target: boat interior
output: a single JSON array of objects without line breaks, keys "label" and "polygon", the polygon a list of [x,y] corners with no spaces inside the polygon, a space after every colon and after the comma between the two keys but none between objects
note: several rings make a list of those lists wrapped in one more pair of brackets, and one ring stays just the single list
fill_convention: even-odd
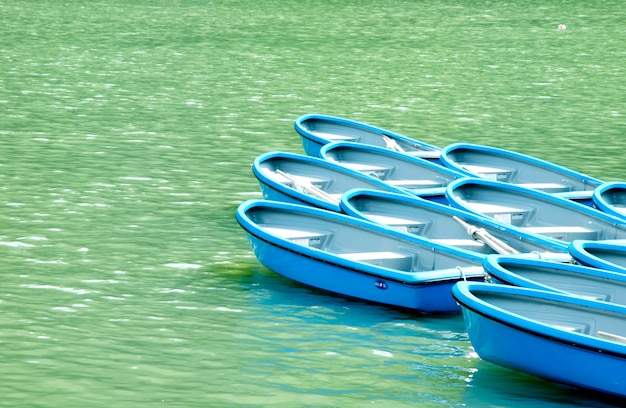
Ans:
[{"label": "boat interior", "polygon": [[499,191],[495,189],[479,187],[475,189],[470,185],[464,185],[454,191],[455,199],[472,211],[493,218],[495,221],[516,226],[526,231],[566,242],[577,240],[619,239],[626,236],[626,228],[618,226],[608,221],[592,216],[589,212],[568,207],[522,195],[512,191]]},{"label": "boat interior", "polygon": [[380,231],[313,215],[305,216],[287,211],[263,210],[257,209],[252,215],[256,224],[271,235],[305,246],[348,259],[404,272],[431,271],[441,269],[456,269],[458,265],[467,265],[469,262],[460,257],[409,240],[386,234]]},{"label": "boat interior", "polygon": [[497,307],[528,319],[534,320],[549,326],[566,331],[579,333],[608,340],[626,345],[626,314],[612,311],[599,307],[591,307],[541,298],[529,295],[524,295],[486,291],[473,291],[473,294],[482,300]]}]

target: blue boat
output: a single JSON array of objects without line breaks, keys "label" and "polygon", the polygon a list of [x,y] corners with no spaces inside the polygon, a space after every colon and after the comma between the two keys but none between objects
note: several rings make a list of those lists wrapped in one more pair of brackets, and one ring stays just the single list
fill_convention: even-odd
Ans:
[{"label": "blue boat", "polygon": [[461,307],[465,323],[473,348],[482,359],[505,367],[561,384],[626,398],[626,312],[626,307],[553,292],[496,284],[472,282],[459,282],[452,288],[452,294]]},{"label": "blue boat", "polygon": [[536,234],[531,234],[512,226],[503,225],[488,218],[416,197],[372,190],[355,189],[347,192],[341,198],[340,207],[343,212],[354,217],[362,218],[407,233],[417,235],[438,243],[453,246],[480,256],[498,253],[502,254],[535,253],[547,258],[564,262],[571,261],[567,244]]},{"label": "blue boat", "polygon": [[593,206],[599,210],[611,215],[621,218],[626,219],[626,182],[613,181],[602,184],[595,189],[592,196]]},{"label": "blue boat", "polygon": [[445,186],[456,179],[464,177],[463,174],[418,157],[414,157],[381,147],[351,142],[335,142],[324,145],[320,150],[320,158],[377,178],[395,187],[404,189],[410,194],[414,194],[438,202],[447,203],[445,196]]},{"label": "blue boat", "polygon": [[480,177],[492,180],[513,184],[554,194],[579,202],[586,205],[591,205],[593,190],[602,183],[602,181],[587,175],[550,162],[520,153],[500,148],[466,143],[454,143],[441,149],[440,161],[446,166],[471,177]]},{"label": "blue boat", "polygon": [[425,313],[452,313],[461,311],[451,295],[451,288],[459,279],[483,280],[482,258],[468,256],[453,248],[435,244],[353,217],[313,207],[263,200],[249,200],[239,206],[236,213],[236,220],[246,232],[255,255],[261,264],[280,275],[306,285],[345,296]]},{"label": "blue boat", "polygon": [[378,179],[325,160],[295,153],[281,152],[270,152],[259,155],[253,162],[252,169],[255,176],[258,180],[264,198],[270,200],[309,205],[333,211],[340,212],[339,202],[341,196],[344,192],[354,188],[365,188],[405,193],[405,190],[394,187]]},{"label": "blue boat", "polygon": [[484,259],[483,267],[492,282],[535,289],[560,292],[589,299],[619,304],[626,306],[626,274],[569,263],[562,263],[541,259],[522,258],[518,256],[490,255]]},{"label": "blue boat", "polygon": [[513,225],[527,232],[542,235],[566,242],[570,242],[579,239],[593,240],[626,239],[626,224],[624,220],[609,215],[584,205],[543,192],[507,183],[479,178],[463,178],[450,183],[446,189],[447,200],[453,206],[463,210],[483,215],[503,224]]},{"label": "blue boat", "polygon": [[620,240],[592,241],[586,240],[573,241],[569,246],[569,252],[574,259],[580,264],[626,274],[626,241]]},{"label": "blue boat", "polygon": [[356,121],[332,116],[317,114],[306,114],[297,118],[294,124],[295,131],[300,135],[302,144],[307,155],[319,157],[322,146],[329,143],[341,141],[350,141],[370,145],[379,146],[407,154],[421,157],[438,162],[440,148],[387,130]]}]

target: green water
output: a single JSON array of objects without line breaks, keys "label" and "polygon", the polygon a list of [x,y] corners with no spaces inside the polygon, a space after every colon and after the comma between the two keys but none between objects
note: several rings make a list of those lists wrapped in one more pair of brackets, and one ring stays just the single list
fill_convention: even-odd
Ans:
[{"label": "green water", "polygon": [[0,354],[0,405],[13,407],[212,406],[383,406],[597,406],[611,402],[483,363],[472,350],[461,317],[422,317],[319,293],[281,278],[259,265],[233,215],[238,203],[261,195],[249,166],[256,156],[271,149],[303,152],[292,122],[302,113],[319,112],[363,121],[440,146],[457,141],[481,143],[522,151],[607,180],[625,178],[625,12],[621,1],[383,1],[117,0],[98,1],[0,0]]}]

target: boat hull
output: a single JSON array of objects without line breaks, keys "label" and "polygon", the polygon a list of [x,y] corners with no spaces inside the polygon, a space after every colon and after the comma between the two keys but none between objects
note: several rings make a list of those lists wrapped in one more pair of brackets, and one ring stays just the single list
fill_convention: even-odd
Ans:
[{"label": "boat hull", "polygon": [[589,241],[583,240],[573,241],[569,246],[569,252],[578,263],[592,267],[626,274],[626,240]]},{"label": "boat hull", "polygon": [[[377,179],[319,158],[286,152],[275,151],[262,154],[255,159],[252,165],[252,170],[259,183],[260,189],[265,199],[270,200],[296,204],[307,205],[332,211],[340,212],[339,202],[341,194],[353,188],[368,188],[376,190],[384,190],[399,193],[406,193],[404,189],[397,188]],[[322,195],[316,195],[296,186],[298,180],[307,183]]]},{"label": "boat hull", "polygon": [[323,146],[329,143],[341,141],[350,141],[364,144],[385,147],[389,146],[384,137],[394,140],[399,148],[408,154],[422,157],[439,163],[439,148],[435,146],[380,128],[360,122],[338,117],[318,114],[305,114],[296,119],[294,126],[296,132],[300,135],[302,144],[306,154],[316,157],[320,157],[320,151]]},{"label": "boat hull", "polygon": [[447,203],[445,196],[445,187],[451,182],[464,176],[464,175],[427,160],[377,146],[351,142],[333,142],[323,146],[320,151],[320,157],[325,160],[376,178],[394,187],[406,190],[407,194],[417,195],[433,201]]},{"label": "boat hull", "polygon": [[538,234],[565,242],[570,242],[578,239],[597,240],[626,238],[626,223],[622,220],[586,206],[547,193],[502,182],[476,178],[463,178],[450,183],[446,188],[446,196],[451,205],[457,208],[491,218],[498,222],[515,226],[527,232]]},{"label": "boat hull", "polygon": [[599,210],[611,215],[625,219],[626,219],[626,182],[607,182],[597,187],[594,191],[592,196],[593,206]]},{"label": "boat hull", "polygon": [[491,278],[492,282],[533,289],[553,291],[600,301],[626,305],[626,274],[618,273],[571,263],[562,263],[541,259],[535,259],[512,256],[488,255],[483,263],[484,270]]},{"label": "boat hull", "polygon": [[[472,345],[479,356],[485,360],[515,370],[527,373],[553,382],[623,397],[626,397],[626,344],[596,338],[583,334],[562,330],[523,316],[524,311],[510,312],[483,299],[509,297],[523,299],[530,305],[537,302],[556,305],[558,310],[566,310],[570,308],[576,312],[585,308],[591,312],[607,312],[626,319],[626,307],[583,300],[575,297],[549,292],[499,285],[480,283],[457,283],[453,289],[453,295],[462,307],[462,312]],[[577,317],[574,313],[572,321]]]},{"label": "boat hull", "polygon": [[295,281],[312,287],[345,296],[425,313],[457,313],[461,310],[452,297],[450,292],[454,283],[462,279],[483,280],[483,270],[479,258],[466,256],[443,246],[431,246],[427,243],[352,217],[311,207],[260,200],[251,200],[241,204],[237,211],[237,220],[248,236],[253,252],[261,264],[278,274]]},{"label": "boat hull", "polygon": [[540,235],[530,234],[514,227],[500,224],[488,218],[460,210],[456,208],[435,203],[415,197],[379,191],[355,189],[347,192],[341,198],[340,206],[343,212],[354,217],[366,219],[401,231],[458,247],[475,253],[482,256],[498,252],[497,244],[495,249],[471,234],[460,221],[482,230],[519,253],[536,253],[568,263],[572,258],[567,254],[567,244]]},{"label": "boat hull", "polygon": [[504,182],[555,194],[567,194],[566,198],[590,203],[592,192],[602,181],[579,172],[524,154],[504,149],[467,143],[455,143],[442,148],[440,159],[443,165],[471,177],[480,177],[496,181]]}]

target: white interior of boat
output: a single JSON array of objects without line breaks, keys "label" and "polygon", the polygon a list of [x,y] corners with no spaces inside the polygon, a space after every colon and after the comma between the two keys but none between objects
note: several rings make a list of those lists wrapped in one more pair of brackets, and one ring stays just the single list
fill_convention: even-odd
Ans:
[{"label": "white interior of boat", "polygon": [[502,309],[562,330],[579,333],[626,345],[626,314],[607,310],[601,307],[591,307],[530,296],[486,292],[478,294],[479,298]]},{"label": "white interior of boat", "polygon": [[529,232],[534,233],[569,242],[577,239],[584,240],[598,240],[599,231],[579,226],[530,226],[528,227],[522,227],[523,230]]}]

